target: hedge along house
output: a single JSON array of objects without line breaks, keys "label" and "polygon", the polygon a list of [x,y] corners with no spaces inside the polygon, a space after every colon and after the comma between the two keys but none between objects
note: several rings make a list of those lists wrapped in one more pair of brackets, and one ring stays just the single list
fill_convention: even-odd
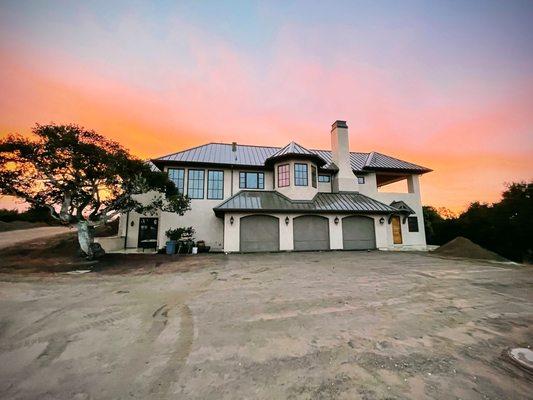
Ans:
[{"label": "hedge along house", "polygon": [[[310,250],[414,249],[419,251],[426,248],[420,193],[419,176],[432,170],[379,153],[361,153],[349,151],[348,127],[345,121],[335,121],[331,131],[331,151],[307,149],[293,141],[283,148],[217,143],[211,143],[151,160],[154,165],[167,173],[180,191],[191,198],[191,210],[182,216],[160,211],[156,216],[144,216],[133,213],[121,217],[120,232],[127,247],[141,247],[147,238],[162,248],[166,240],[165,233],[168,228],[194,226],[197,240],[204,240],[214,251],[236,252]],[[382,192],[382,188],[399,181],[406,181],[406,190],[402,193]]]}]

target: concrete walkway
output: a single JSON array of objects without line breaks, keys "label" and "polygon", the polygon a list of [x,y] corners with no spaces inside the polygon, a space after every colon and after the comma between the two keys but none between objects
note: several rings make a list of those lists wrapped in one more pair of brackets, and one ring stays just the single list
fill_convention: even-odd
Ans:
[{"label": "concrete walkway", "polygon": [[67,227],[59,226],[52,227],[43,227],[27,229],[8,231],[4,232],[0,232],[0,249],[12,246],[16,244],[31,240],[53,236],[70,232],[75,232],[75,230]]}]

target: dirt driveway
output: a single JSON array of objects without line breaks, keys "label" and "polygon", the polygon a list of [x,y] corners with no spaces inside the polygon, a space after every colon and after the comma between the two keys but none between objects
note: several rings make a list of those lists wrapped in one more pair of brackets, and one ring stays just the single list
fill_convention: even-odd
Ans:
[{"label": "dirt driveway", "polygon": [[507,362],[501,354],[507,347],[533,345],[533,270],[529,267],[441,259],[422,254],[375,252],[335,252],[244,255],[211,255],[184,258],[176,263],[202,265],[187,272],[175,272],[171,265],[150,273],[123,275],[90,274],[77,276],[21,277],[0,275],[0,398],[21,399],[287,399],[524,399],[532,396],[532,376]]},{"label": "dirt driveway", "polygon": [[0,249],[12,246],[20,243],[43,238],[47,238],[52,236],[64,234],[68,232],[72,232],[73,230],[67,227],[59,226],[51,226],[49,227],[40,227],[28,229],[24,229],[0,232]]}]

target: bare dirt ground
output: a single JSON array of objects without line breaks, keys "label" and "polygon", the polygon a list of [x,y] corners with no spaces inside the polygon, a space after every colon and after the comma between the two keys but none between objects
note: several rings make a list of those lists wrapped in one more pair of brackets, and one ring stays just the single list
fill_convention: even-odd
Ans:
[{"label": "bare dirt ground", "polygon": [[0,398],[16,399],[440,399],[532,399],[532,376],[510,363],[501,354],[508,347],[533,345],[533,270],[528,267],[472,261],[450,260],[422,254],[375,252],[328,252],[242,255],[204,255],[184,257],[161,265],[115,274],[98,272],[77,276],[61,274],[38,275],[0,274]]},{"label": "bare dirt ground", "polygon": [[0,232],[0,249],[16,245],[16,244],[43,238],[48,238],[52,236],[63,234],[74,231],[73,230],[62,226],[46,226],[44,227],[33,227],[29,229],[25,229],[11,230],[3,232]]}]

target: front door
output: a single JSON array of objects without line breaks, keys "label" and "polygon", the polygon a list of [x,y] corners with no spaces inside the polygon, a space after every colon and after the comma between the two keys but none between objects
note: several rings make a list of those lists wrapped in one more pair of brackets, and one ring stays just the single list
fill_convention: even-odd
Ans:
[{"label": "front door", "polygon": [[392,223],[393,243],[396,244],[402,244],[403,242],[402,237],[401,226],[400,217],[398,216],[392,216]]},{"label": "front door", "polygon": [[158,218],[142,217],[139,222],[138,247],[145,248],[156,248],[157,246],[158,222]]}]

